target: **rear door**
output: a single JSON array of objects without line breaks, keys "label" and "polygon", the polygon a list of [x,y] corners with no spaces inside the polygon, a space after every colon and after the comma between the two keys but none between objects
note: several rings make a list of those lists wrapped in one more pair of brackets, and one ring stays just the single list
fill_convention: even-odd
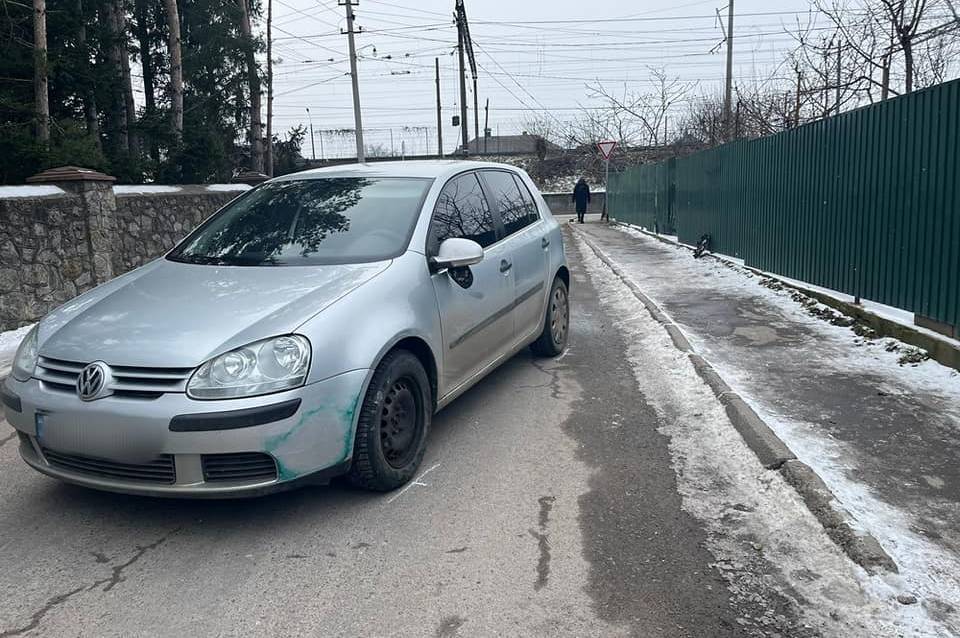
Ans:
[{"label": "rear door", "polygon": [[427,254],[435,255],[442,240],[455,237],[471,239],[485,248],[484,260],[470,267],[472,282],[466,289],[446,270],[431,275],[439,309],[443,339],[443,388],[448,392],[467,381],[505,353],[514,344],[514,285],[510,251],[500,240],[502,232],[491,210],[476,173],[470,172],[452,178],[442,189],[432,216]]},{"label": "rear door", "polygon": [[513,172],[490,169],[481,172],[491,198],[502,222],[505,236],[502,243],[506,246],[514,275],[514,309],[516,337],[514,343],[538,331],[542,326],[546,292],[545,283],[547,276],[549,239],[548,230],[528,189]]}]

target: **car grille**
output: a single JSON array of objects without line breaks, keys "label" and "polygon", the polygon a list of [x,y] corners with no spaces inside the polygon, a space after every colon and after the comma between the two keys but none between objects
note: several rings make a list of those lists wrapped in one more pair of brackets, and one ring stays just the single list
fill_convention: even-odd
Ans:
[{"label": "car grille", "polygon": [[123,479],[151,483],[172,484],[176,481],[175,463],[173,455],[162,455],[153,461],[141,464],[130,464],[59,452],[42,448],[44,456],[50,465],[62,470],[111,479]]},{"label": "car grille", "polygon": [[202,468],[205,481],[212,482],[231,481],[271,480],[277,478],[277,470],[275,461],[270,455],[262,453],[232,453],[228,454],[202,455]]},{"label": "car grille", "polygon": [[[121,366],[109,366],[114,379],[109,387],[113,390],[114,395],[123,397],[149,399],[156,398],[167,392],[185,392],[187,382],[193,368],[148,368]],[[79,374],[87,364],[44,357],[40,357],[37,364],[35,375],[42,383],[47,390],[76,393],[76,382]]]}]

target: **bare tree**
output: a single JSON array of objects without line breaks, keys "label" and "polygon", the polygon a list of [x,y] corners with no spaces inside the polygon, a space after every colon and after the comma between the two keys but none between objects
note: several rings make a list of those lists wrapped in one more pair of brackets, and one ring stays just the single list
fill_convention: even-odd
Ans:
[{"label": "bare tree", "polygon": [[672,110],[679,106],[694,88],[694,84],[682,82],[679,78],[668,76],[666,69],[648,67],[653,86],[652,90],[641,93],[631,92],[625,84],[623,91],[616,93],[609,90],[599,81],[592,85],[588,85],[591,97],[600,98],[608,104],[611,111],[608,123],[615,126],[617,136],[622,144],[635,135],[631,130],[631,125],[639,125],[639,142],[652,146],[667,144],[667,120]]},{"label": "bare tree", "polygon": [[[931,24],[947,7],[944,0],[813,0],[818,11],[829,18],[837,29],[836,42],[853,55],[863,70],[851,80],[880,87],[881,99],[886,99],[890,94],[909,93],[915,89],[918,69],[925,74],[923,79],[936,79],[936,68],[943,69],[947,59],[945,55],[942,62],[928,58],[918,59],[918,45],[955,33],[959,26],[954,20],[941,24]],[[903,81],[901,92],[891,88],[891,76],[895,60],[901,53]],[[920,48],[921,56],[945,54],[948,49],[947,45],[940,43]],[[875,76],[876,71],[881,75],[878,81]],[[867,95],[872,98],[872,90]]]}]

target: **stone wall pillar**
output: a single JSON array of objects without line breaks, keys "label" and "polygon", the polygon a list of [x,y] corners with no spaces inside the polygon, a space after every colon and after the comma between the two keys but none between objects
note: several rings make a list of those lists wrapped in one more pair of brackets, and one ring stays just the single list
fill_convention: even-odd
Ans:
[{"label": "stone wall pillar", "polygon": [[84,221],[86,228],[86,251],[89,257],[91,282],[90,288],[114,278],[112,254],[117,232],[117,226],[115,218],[116,208],[116,200],[112,187],[115,178],[94,170],[71,166],[48,169],[25,180],[31,184],[51,184],[77,196],[82,204]]}]

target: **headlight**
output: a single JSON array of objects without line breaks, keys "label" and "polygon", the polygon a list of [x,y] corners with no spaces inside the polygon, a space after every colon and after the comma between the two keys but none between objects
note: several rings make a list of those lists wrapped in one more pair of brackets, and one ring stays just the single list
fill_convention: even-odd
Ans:
[{"label": "headlight", "polygon": [[36,324],[27,334],[19,346],[14,359],[12,369],[12,374],[14,378],[20,381],[28,381],[34,373],[38,357],[37,336],[38,330]]},{"label": "headlight", "polygon": [[198,399],[219,399],[261,395],[301,386],[305,382],[309,369],[311,349],[308,339],[297,335],[288,335],[260,341],[226,353],[204,363],[192,375],[187,386],[187,396]]}]

